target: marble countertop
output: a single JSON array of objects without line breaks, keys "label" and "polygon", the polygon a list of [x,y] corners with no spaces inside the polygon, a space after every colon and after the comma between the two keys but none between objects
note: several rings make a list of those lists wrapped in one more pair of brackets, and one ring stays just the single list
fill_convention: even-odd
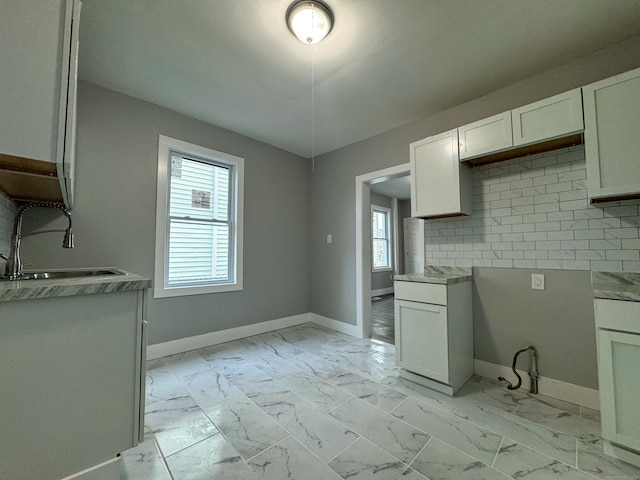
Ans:
[{"label": "marble countertop", "polygon": [[394,280],[399,281],[403,281],[424,283],[447,284],[452,284],[472,280],[472,273],[471,268],[459,267],[433,266],[425,266],[425,271],[421,274],[395,275]]},{"label": "marble countertop", "polygon": [[591,273],[594,298],[610,299],[640,302],[640,273],[632,272],[602,272],[594,271]]},{"label": "marble countertop", "polygon": [[[82,295],[108,293],[139,290],[150,288],[151,282],[148,278],[117,269],[125,273],[121,275],[112,275],[51,279],[14,281],[0,280],[0,302]],[[105,269],[101,266],[100,270]]]}]

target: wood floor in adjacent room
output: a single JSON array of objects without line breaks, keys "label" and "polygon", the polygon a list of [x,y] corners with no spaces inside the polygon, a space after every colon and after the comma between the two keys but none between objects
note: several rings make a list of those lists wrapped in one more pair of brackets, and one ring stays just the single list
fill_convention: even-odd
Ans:
[{"label": "wood floor in adjacent room", "polygon": [[371,338],[391,344],[395,344],[394,331],[394,293],[385,295],[372,297],[371,313],[372,319],[372,327]]}]

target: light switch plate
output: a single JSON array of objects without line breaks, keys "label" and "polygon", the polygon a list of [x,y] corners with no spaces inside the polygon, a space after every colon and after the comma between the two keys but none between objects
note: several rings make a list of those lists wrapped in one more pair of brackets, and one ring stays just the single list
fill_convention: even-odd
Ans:
[{"label": "light switch plate", "polygon": [[543,274],[532,274],[531,279],[531,287],[532,289],[541,290],[545,290],[545,275]]},{"label": "light switch plate", "polygon": [[327,234],[327,237],[326,238],[327,244],[331,244],[332,242],[332,234]]}]

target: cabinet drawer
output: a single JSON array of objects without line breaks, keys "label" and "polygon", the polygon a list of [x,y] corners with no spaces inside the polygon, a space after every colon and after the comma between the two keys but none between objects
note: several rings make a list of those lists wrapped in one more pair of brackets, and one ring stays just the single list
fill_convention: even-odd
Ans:
[{"label": "cabinet drawer", "polygon": [[607,329],[632,332],[640,334],[640,302],[636,302],[604,299],[595,299],[595,315],[597,327]]},{"label": "cabinet drawer", "polygon": [[441,305],[447,305],[447,294],[446,285],[415,282],[410,282],[396,281],[394,287],[394,294],[396,299],[400,300],[404,300]]},{"label": "cabinet drawer", "polygon": [[559,137],[584,130],[581,89],[577,88],[573,90],[512,110],[513,134],[513,145],[517,146],[529,144]]}]

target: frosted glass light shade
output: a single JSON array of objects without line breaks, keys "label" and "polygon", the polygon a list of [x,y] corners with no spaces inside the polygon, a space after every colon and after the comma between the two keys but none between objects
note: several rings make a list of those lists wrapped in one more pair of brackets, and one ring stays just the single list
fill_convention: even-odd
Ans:
[{"label": "frosted glass light shade", "polygon": [[300,41],[306,44],[313,44],[317,43],[327,36],[331,30],[333,25],[333,16],[330,9],[323,3],[316,1],[303,0],[295,3],[290,6],[287,14],[287,24],[289,28]]}]

